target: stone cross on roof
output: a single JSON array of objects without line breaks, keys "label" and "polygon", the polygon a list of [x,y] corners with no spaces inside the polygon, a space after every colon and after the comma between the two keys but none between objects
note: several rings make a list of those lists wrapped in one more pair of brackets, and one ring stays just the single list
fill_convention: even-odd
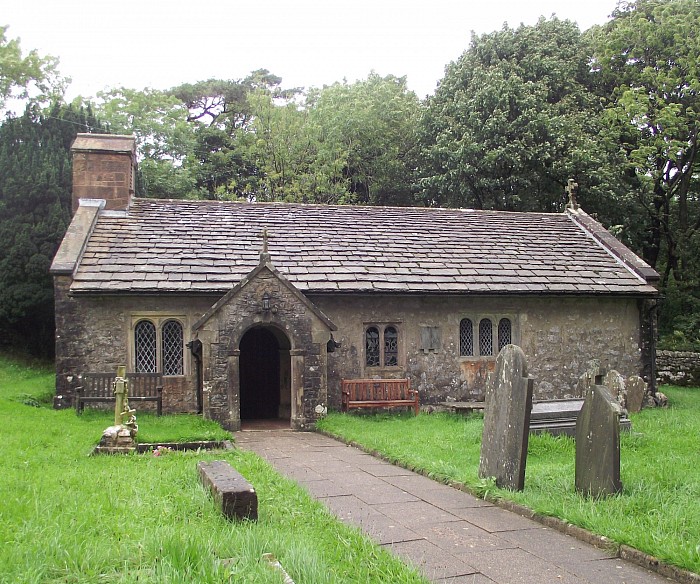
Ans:
[{"label": "stone cross on roof", "polygon": [[579,206],[576,200],[576,194],[578,187],[578,183],[575,182],[574,179],[568,179],[568,183],[565,190],[568,195],[569,200],[566,206],[567,209],[578,210]]}]

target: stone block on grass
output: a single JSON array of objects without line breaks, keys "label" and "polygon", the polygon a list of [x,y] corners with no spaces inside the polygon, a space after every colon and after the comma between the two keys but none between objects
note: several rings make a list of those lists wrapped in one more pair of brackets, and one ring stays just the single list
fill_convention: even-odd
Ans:
[{"label": "stone block on grass", "polygon": [[224,515],[230,519],[240,519],[257,520],[258,514],[258,506],[257,495],[254,489],[247,480],[226,461],[219,460],[207,462],[199,462],[197,466],[202,484],[210,490],[214,499]]}]

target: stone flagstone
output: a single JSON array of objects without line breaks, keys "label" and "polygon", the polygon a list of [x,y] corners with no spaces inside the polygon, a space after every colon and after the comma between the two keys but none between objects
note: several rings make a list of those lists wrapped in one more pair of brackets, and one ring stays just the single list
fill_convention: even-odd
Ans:
[{"label": "stone flagstone", "polygon": [[577,491],[589,496],[598,497],[614,494],[622,490],[620,475],[620,427],[621,405],[606,387],[597,385],[588,390],[582,409],[577,420],[576,435],[575,485]]},{"label": "stone flagstone", "polygon": [[524,483],[533,389],[533,380],[528,377],[525,353],[516,345],[507,345],[499,353],[496,363],[496,370],[487,389],[485,413],[480,462],[479,476],[483,478],[493,477],[499,487],[520,490],[524,489]]}]

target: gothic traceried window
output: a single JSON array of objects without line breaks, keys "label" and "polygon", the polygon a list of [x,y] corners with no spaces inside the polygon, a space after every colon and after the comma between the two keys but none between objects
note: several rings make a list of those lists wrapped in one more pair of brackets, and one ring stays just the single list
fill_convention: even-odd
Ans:
[{"label": "gothic traceried window", "polygon": [[365,330],[365,365],[368,367],[394,367],[399,365],[399,332],[398,327],[391,325],[377,325],[373,324],[368,326]]},{"label": "gothic traceried window", "polygon": [[153,373],[157,371],[156,328],[154,324],[148,320],[141,320],[136,325],[134,332],[135,364],[135,371],[141,373]]},{"label": "gothic traceried window", "polygon": [[460,325],[460,356],[474,356],[474,351],[473,324],[471,319],[466,318],[461,320]]},{"label": "gothic traceried window", "polygon": [[398,334],[395,327],[390,326],[385,328],[384,333],[384,366],[394,366],[398,365]]},{"label": "gothic traceried window", "polygon": [[499,321],[498,328],[498,348],[499,352],[504,347],[512,342],[512,331],[511,322],[508,318],[503,318]]},{"label": "gothic traceried window", "polygon": [[366,365],[370,367],[380,366],[380,352],[379,331],[377,327],[369,327],[366,331]]},{"label": "gothic traceried window", "polygon": [[492,323],[490,319],[485,318],[480,321],[479,326],[479,352],[481,356],[493,355],[493,338]]},{"label": "gothic traceried window", "polygon": [[183,375],[183,329],[181,323],[175,320],[168,320],[162,326],[161,335],[163,371],[163,375]]}]

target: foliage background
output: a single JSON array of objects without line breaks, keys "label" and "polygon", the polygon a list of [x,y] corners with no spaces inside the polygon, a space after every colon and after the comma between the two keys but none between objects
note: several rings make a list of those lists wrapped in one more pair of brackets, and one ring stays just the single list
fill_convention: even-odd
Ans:
[{"label": "foliage background", "polygon": [[27,53],[0,28],[0,108],[10,96],[29,100],[24,116],[7,116],[0,127],[0,341],[48,355],[53,347],[51,283],[46,271],[69,219],[70,141],[79,130],[134,134],[137,138],[140,166],[137,194],[148,197],[384,205],[427,205],[560,213],[567,202],[564,187],[571,177],[578,183],[578,203],[661,273],[660,325],[664,348],[700,349],[698,150],[699,115],[700,3],[696,0],[640,0],[620,3],[607,24],[583,31],[570,21],[544,17],[534,26],[509,27],[473,38],[467,50],[448,66],[435,94],[422,101],[407,88],[405,78],[373,73],[354,83],[340,82],[321,88],[284,88],[281,78],[262,68],[239,80],[208,79],[164,90],[112,88],[90,103],[80,98],[69,106],[59,98],[67,81],[58,74],[56,58]]}]

